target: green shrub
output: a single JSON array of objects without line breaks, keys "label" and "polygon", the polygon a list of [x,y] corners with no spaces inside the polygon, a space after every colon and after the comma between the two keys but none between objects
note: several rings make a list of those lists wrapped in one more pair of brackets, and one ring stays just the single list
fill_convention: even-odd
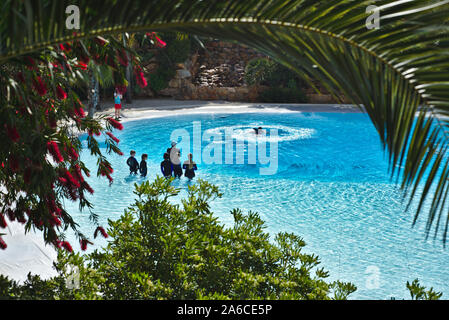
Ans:
[{"label": "green shrub", "polygon": [[191,48],[191,41],[189,37],[181,40],[176,35],[176,33],[165,33],[161,35],[161,36],[167,44],[165,48],[161,50],[164,55],[173,63],[182,63],[186,61],[189,56]]},{"label": "green shrub", "polygon": [[[156,93],[168,87],[168,83],[173,76],[174,75],[170,76],[170,75],[171,74],[166,71],[160,69],[162,68],[158,68],[154,74],[150,75],[149,81],[148,81],[150,86],[152,90],[156,92]],[[174,74],[174,69],[173,72]]]},{"label": "green shrub", "polygon": [[174,76],[176,72],[175,64],[185,62],[189,56],[191,48],[191,38],[179,39],[175,33],[162,33],[161,38],[167,43],[166,47],[159,50],[156,56],[156,60],[159,66],[158,67],[154,74],[150,75],[149,86],[150,84],[151,89],[157,93],[162,90],[168,87],[168,83]]},{"label": "green shrub", "polygon": [[249,61],[246,66],[244,78],[246,83],[249,85],[253,85],[258,84],[268,85],[269,79],[273,69],[274,65],[274,61],[266,58],[257,58]]},{"label": "green shrub", "polygon": [[431,288],[427,290],[424,286],[420,285],[419,281],[420,280],[416,279],[411,283],[410,284],[407,280],[406,286],[411,296],[412,300],[439,300],[443,294],[444,293],[434,291],[432,286]]},{"label": "green shrub", "polygon": [[259,84],[271,87],[288,87],[293,83],[295,87],[304,87],[304,82],[297,73],[275,61],[267,58],[256,58],[249,61],[245,69],[245,82],[249,85]]},{"label": "green shrub", "polygon": [[[169,200],[181,191],[171,185],[171,180],[159,178],[152,183],[148,182],[135,186],[136,202],[116,221],[109,221],[108,232],[111,238],[106,247],[87,255],[59,253],[57,267],[59,276],[49,280],[33,278],[22,287],[0,280],[0,292],[7,298],[39,298],[41,294],[47,299],[241,299],[344,299],[357,289],[354,285],[337,281],[330,283],[325,281],[329,273],[318,267],[320,263],[318,256],[302,252],[305,243],[301,237],[290,233],[278,233],[272,242],[268,233],[264,232],[265,224],[256,213],[243,214],[238,208],[231,211],[234,221],[233,227],[226,227],[219,223],[210,208],[210,202],[221,195],[216,187],[199,179],[195,185],[189,186],[188,195],[180,204],[174,204]],[[80,289],[68,290],[62,285],[68,274],[68,265],[76,265],[80,271]]]},{"label": "green shrub", "polygon": [[294,88],[275,87],[273,88],[269,88],[261,92],[259,96],[259,101],[269,103],[307,103],[307,98],[303,91],[299,88],[293,89]]}]

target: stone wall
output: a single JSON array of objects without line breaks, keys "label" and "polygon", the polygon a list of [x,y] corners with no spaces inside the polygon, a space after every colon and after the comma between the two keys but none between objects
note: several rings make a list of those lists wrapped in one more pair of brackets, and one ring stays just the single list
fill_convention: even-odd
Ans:
[{"label": "stone wall", "polygon": [[[244,82],[244,75],[246,65],[251,59],[264,56],[250,48],[240,45],[232,43],[214,40],[206,43],[205,48],[207,49],[193,55],[184,63],[177,65],[176,75],[169,83],[168,88],[164,89],[159,92],[160,95],[182,100],[220,100],[250,102],[256,102],[259,95],[266,87],[257,85],[255,86],[247,86]],[[310,90],[306,90],[306,94],[310,103],[336,103],[331,95],[327,94],[317,94]]]},{"label": "stone wall", "polygon": [[259,86],[246,86],[244,83],[244,74],[246,65],[248,61],[254,58],[264,56],[249,48],[241,45],[220,41],[210,41],[205,44],[206,49],[191,56],[184,64],[178,64],[175,77],[169,83],[169,87],[158,93],[164,96],[168,96],[184,100],[217,100],[240,101],[256,101],[259,94],[265,87]]}]

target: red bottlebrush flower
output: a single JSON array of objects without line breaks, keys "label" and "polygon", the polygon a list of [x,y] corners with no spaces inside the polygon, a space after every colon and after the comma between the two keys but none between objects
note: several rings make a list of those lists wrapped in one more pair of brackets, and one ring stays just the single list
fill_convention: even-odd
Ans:
[{"label": "red bottlebrush flower", "polygon": [[95,193],[94,192],[94,191],[88,183],[84,181],[83,184],[85,190],[86,190],[91,194]]},{"label": "red bottlebrush flower", "polygon": [[88,241],[86,239],[82,239],[80,242],[81,250],[84,251],[87,249],[87,245]]},{"label": "red bottlebrush flower", "polygon": [[154,36],[156,39],[156,46],[160,48],[162,48],[166,46],[166,42],[165,42],[159,38],[155,35]]},{"label": "red bottlebrush flower", "polygon": [[124,155],[122,151],[121,150],[117,150],[116,152],[118,155],[123,156]]},{"label": "red bottlebrush flower", "polygon": [[106,174],[107,179],[108,179],[110,184],[114,183],[113,182],[113,179],[110,174]]},{"label": "red bottlebrush flower", "polygon": [[58,45],[60,50],[67,52],[69,52],[71,50],[71,46],[70,43],[66,43],[64,44],[60,44]]},{"label": "red bottlebrush flower", "polygon": [[58,177],[59,182],[63,185],[64,185],[64,186],[68,184],[68,183],[67,179],[66,179],[62,177]]},{"label": "red bottlebrush flower", "polygon": [[77,188],[80,188],[80,184],[72,175],[66,168],[64,174],[64,175],[67,179],[68,182],[73,186]]},{"label": "red bottlebrush flower", "polygon": [[80,244],[82,251],[85,251],[87,249],[87,245],[89,244],[93,245],[91,244],[94,244],[86,239],[82,239],[81,241],[80,239]]},{"label": "red bottlebrush flower", "polygon": [[77,163],[75,166],[75,168],[74,173],[76,178],[80,183],[80,185],[83,181],[84,183],[84,178],[82,176],[81,169]]},{"label": "red bottlebrush flower", "polygon": [[74,160],[77,160],[79,156],[74,147],[70,147],[69,149],[69,153],[70,157]]},{"label": "red bottlebrush flower", "polygon": [[117,143],[121,142],[120,141],[119,139],[114,136],[111,132],[106,132],[107,135]]},{"label": "red bottlebrush flower", "polygon": [[99,231],[101,233],[104,238],[108,238],[108,235],[105,231],[103,227],[99,226],[99,228],[98,226],[94,233],[94,238],[96,238]]},{"label": "red bottlebrush flower", "polygon": [[79,61],[77,65],[77,67],[78,67],[83,70],[86,70],[87,68],[87,63],[80,61]]},{"label": "red bottlebrush flower", "polygon": [[7,215],[10,221],[15,221],[15,215],[13,210],[9,208],[6,212]]},{"label": "red bottlebrush flower", "polygon": [[22,215],[18,215],[17,220],[19,223],[24,224],[27,222],[26,218]]},{"label": "red bottlebrush flower", "polygon": [[33,80],[33,86],[35,90],[36,90],[39,95],[43,96],[47,93],[47,89],[46,86],[42,80],[40,76],[38,76],[34,79]]},{"label": "red bottlebrush flower", "polygon": [[13,155],[11,155],[9,159],[9,164],[12,171],[15,172],[19,169],[19,164],[17,158]]},{"label": "red bottlebrush flower", "polygon": [[8,136],[13,142],[17,142],[19,140],[20,136],[16,128],[17,127],[12,127],[8,125],[5,125],[7,134]]},{"label": "red bottlebrush flower", "polygon": [[114,119],[110,117],[106,119],[111,125],[113,127],[116,129],[121,130],[123,129],[123,125],[121,123]]},{"label": "red bottlebrush flower", "polygon": [[77,108],[75,108],[75,113],[78,117],[83,118],[86,116],[83,108],[81,107]]},{"label": "red bottlebrush flower", "polygon": [[108,174],[109,174],[113,173],[113,169],[109,163],[103,162],[102,161],[102,166],[101,171],[102,169],[101,175],[104,176]]},{"label": "red bottlebrush flower", "polygon": [[146,36],[150,37],[155,43],[156,47],[161,48],[162,48],[166,46],[166,42],[165,42],[158,37],[157,36],[155,32],[150,32],[152,33],[146,33]]},{"label": "red bottlebrush flower", "polygon": [[56,88],[56,94],[58,98],[58,99],[65,100],[67,97],[67,93],[63,90],[61,86],[58,85]]},{"label": "red bottlebrush flower", "polygon": [[52,212],[51,217],[50,224],[53,226],[60,226],[61,224],[61,222],[57,216],[53,213]]},{"label": "red bottlebrush flower", "polygon": [[147,86],[147,80],[145,78],[141,68],[139,67],[141,66],[137,66],[134,71],[135,72],[136,80],[138,84],[141,88],[143,88]]},{"label": "red bottlebrush flower", "polygon": [[51,62],[51,63],[53,67],[58,69],[62,69],[61,64],[59,62],[55,61],[56,62]]},{"label": "red bottlebrush flower", "polygon": [[75,202],[76,201],[78,200],[79,196],[77,192],[75,191],[77,190],[71,189],[69,191],[69,196],[71,200]]},{"label": "red bottlebrush flower", "polygon": [[70,253],[74,251],[73,250],[69,242],[68,241],[64,241],[60,243],[60,246]]},{"label": "red bottlebrush flower", "polygon": [[46,200],[49,211],[53,213],[53,212],[57,212],[59,208],[58,208],[54,199],[54,195],[52,194],[48,196]]},{"label": "red bottlebrush flower", "polygon": [[61,241],[57,239],[55,240],[53,240],[52,243],[55,247],[59,249],[60,248],[61,248],[62,241]]},{"label": "red bottlebrush flower", "polygon": [[7,247],[7,245],[1,237],[0,238],[0,249],[5,250]]},{"label": "red bottlebrush flower", "polygon": [[5,228],[7,227],[7,223],[5,218],[3,214],[0,214],[0,226],[1,228]]},{"label": "red bottlebrush flower", "polygon": [[51,141],[47,142],[47,149],[48,151],[56,162],[59,163],[64,161],[64,159],[61,154],[58,146],[56,142],[54,141]]},{"label": "red bottlebrush flower", "polygon": [[84,51],[85,50],[81,50],[80,54],[79,52],[79,56],[78,60],[80,64],[81,63],[87,67],[88,62],[89,64],[90,58]]}]

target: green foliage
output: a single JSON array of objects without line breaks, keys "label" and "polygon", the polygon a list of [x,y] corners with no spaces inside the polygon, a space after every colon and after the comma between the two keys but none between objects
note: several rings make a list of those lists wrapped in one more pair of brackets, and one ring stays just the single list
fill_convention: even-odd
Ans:
[{"label": "green foliage", "polygon": [[168,87],[168,83],[175,75],[175,64],[185,62],[190,54],[191,46],[191,39],[186,37],[179,38],[176,33],[170,32],[161,34],[161,36],[167,44],[166,46],[158,51],[156,56],[156,60],[159,65],[155,73],[151,75],[149,82],[151,89],[157,93],[158,92]]},{"label": "green foliage", "polygon": [[249,61],[245,69],[245,82],[249,85],[253,85],[257,84],[264,85],[271,87],[302,87],[304,84],[302,80],[297,73],[277,62],[271,59],[265,58],[255,58]]},{"label": "green foliage", "polygon": [[191,48],[191,41],[189,37],[178,37],[176,33],[162,33],[161,35],[164,40],[167,44],[162,51],[163,55],[172,63],[182,63],[187,60],[189,56]]},{"label": "green foliage", "polygon": [[259,94],[259,99],[261,102],[274,103],[302,103],[307,102],[307,98],[301,88],[303,86],[303,82],[296,73],[277,62],[266,58],[255,58],[248,62],[245,71],[245,82],[250,85],[264,85],[270,87]]},{"label": "green foliage", "polygon": [[275,87],[273,88],[269,88],[261,92],[258,99],[262,102],[273,103],[303,103],[307,102],[307,98],[303,91],[299,89],[286,88],[282,87]]},{"label": "green foliage", "polygon": [[244,78],[246,83],[249,85],[262,84],[267,84],[268,82],[267,78],[269,78],[273,68],[275,62],[269,59],[265,58],[256,58],[249,61],[246,66]]},{"label": "green foliage", "polygon": [[429,290],[426,290],[426,287],[420,285],[419,281],[420,280],[416,279],[411,283],[407,282],[406,286],[410,293],[412,300],[439,300],[443,294],[444,293],[434,291],[432,286]]},{"label": "green foliage", "polygon": [[160,92],[159,91],[168,87],[168,82],[174,77],[175,73],[174,67],[169,67],[159,66],[155,73],[150,76],[149,83],[150,87],[156,92]]},{"label": "green foliage", "polygon": [[[217,187],[199,179],[196,185],[189,186],[188,195],[180,204],[172,203],[171,198],[179,194],[179,190],[171,185],[171,180],[157,178],[153,183],[147,182],[135,186],[136,202],[116,221],[109,221],[108,233],[113,237],[106,247],[86,256],[59,254],[57,268],[60,276],[44,281],[34,277],[21,287],[14,283],[5,284],[5,280],[0,278],[2,296],[8,298],[35,298],[58,299],[331,299],[344,299],[357,288],[352,284],[340,282],[327,283],[328,272],[319,267],[320,261],[316,255],[303,253],[305,242],[301,237],[290,233],[278,233],[272,242],[268,233],[264,232],[265,224],[256,213],[250,211],[246,214],[237,209],[230,211],[234,219],[234,225],[228,228],[221,224],[211,211],[210,202],[221,196]],[[70,265],[79,267],[80,273],[80,289],[69,290],[63,287]]]}]

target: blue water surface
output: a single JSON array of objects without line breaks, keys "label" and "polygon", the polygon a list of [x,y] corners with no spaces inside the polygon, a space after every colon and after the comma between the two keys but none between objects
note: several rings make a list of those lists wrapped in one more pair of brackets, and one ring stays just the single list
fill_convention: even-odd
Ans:
[{"label": "blue water surface", "polygon": [[[449,263],[449,256],[439,240],[425,240],[422,220],[412,229],[413,209],[406,213],[401,194],[388,175],[388,162],[381,146],[378,135],[367,116],[359,113],[315,113],[293,112],[289,113],[263,113],[182,115],[127,122],[123,131],[114,133],[121,141],[119,145],[126,156],[112,155],[108,157],[114,168],[114,182],[110,187],[106,179],[93,176],[87,180],[96,191],[90,198],[102,224],[107,225],[107,219],[116,220],[134,201],[134,183],[154,179],[159,173],[162,156],[177,132],[185,137],[178,139],[183,161],[187,159],[187,153],[192,152],[198,165],[197,178],[202,178],[218,186],[224,196],[212,203],[212,208],[223,224],[232,225],[232,216],[228,213],[234,208],[257,211],[266,222],[267,230],[273,235],[278,232],[293,232],[303,237],[307,244],[303,251],[316,254],[321,258],[322,266],[330,272],[329,280],[351,281],[358,287],[351,299],[409,299],[406,282],[418,278],[422,284],[449,295],[449,275],[446,268]],[[278,155],[275,174],[262,175],[260,169],[270,164],[250,163],[253,159],[247,155],[264,140],[268,144],[266,154]],[[149,154],[147,178],[131,177],[125,162],[131,149],[136,150],[139,162],[142,153]],[[92,234],[95,228],[86,212],[80,212],[76,204],[67,202],[66,206],[85,234]],[[81,159],[96,173],[96,159],[82,151]],[[261,126],[267,130],[267,137],[258,142],[251,128]],[[193,133],[199,126],[206,139],[201,145],[194,145]],[[244,164],[236,164],[236,144],[243,145]],[[184,196],[189,182],[184,177],[173,184],[184,190],[180,196]],[[206,163],[202,156],[210,154],[223,163]],[[224,142],[224,134],[229,128],[233,129],[232,139]],[[211,144],[211,135],[216,137],[223,136],[223,141],[216,140]],[[92,249],[105,243],[99,240]],[[186,140],[186,133],[192,139]],[[226,153],[226,148],[234,152]],[[228,163],[224,163],[227,155]]]}]

